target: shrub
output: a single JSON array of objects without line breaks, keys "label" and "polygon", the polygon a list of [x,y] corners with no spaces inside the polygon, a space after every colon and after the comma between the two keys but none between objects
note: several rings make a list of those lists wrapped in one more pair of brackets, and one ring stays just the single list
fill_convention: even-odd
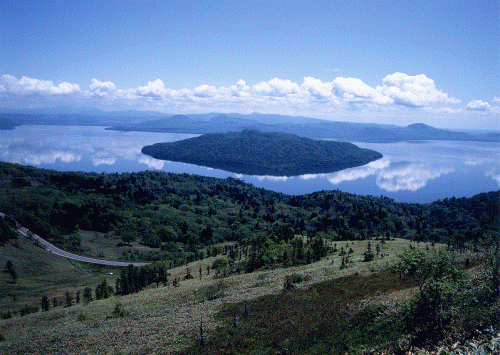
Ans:
[{"label": "shrub", "polygon": [[124,309],[122,304],[118,302],[119,303],[116,303],[115,307],[112,313],[112,317],[115,318],[120,318],[125,317],[129,315],[129,312]]},{"label": "shrub", "polygon": [[216,284],[206,286],[200,289],[200,296],[201,300],[199,301],[209,300],[213,300],[224,296],[225,294],[225,290],[227,289],[227,285],[223,280],[219,280]]},{"label": "shrub", "polygon": [[302,275],[298,274],[294,273],[296,274],[287,275],[285,278],[284,283],[284,290],[290,291],[291,290],[295,289],[295,284],[298,283],[305,281],[305,279]]},{"label": "shrub", "polygon": [[38,307],[25,305],[25,306],[21,308],[20,313],[20,315],[21,317],[29,314],[38,312],[39,310],[39,308]]}]

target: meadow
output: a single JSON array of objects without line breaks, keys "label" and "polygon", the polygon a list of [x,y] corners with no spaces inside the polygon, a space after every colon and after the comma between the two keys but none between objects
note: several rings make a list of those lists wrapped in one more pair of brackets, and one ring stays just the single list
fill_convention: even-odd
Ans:
[{"label": "meadow", "polygon": [[[312,264],[284,268],[280,267],[258,270],[251,273],[236,273],[223,278],[210,269],[210,275],[206,275],[206,267],[212,265],[215,260],[226,256],[210,257],[169,270],[168,285],[153,286],[137,293],[124,296],[116,296],[87,303],[73,303],[70,308],[62,304],[45,312],[41,311],[23,316],[16,314],[11,318],[0,321],[0,333],[4,339],[0,344],[0,352],[7,354],[87,353],[136,354],[168,354],[194,346],[194,353],[199,352],[199,326],[203,325],[203,334],[216,339],[217,329],[228,322],[227,318],[221,317],[221,311],[231,313],[231,305],[242,305],[256,300],[263,296],[283,294],[286,276],[299,274],[302,281],[294,284],[295,292],[318,289],[318,284],[350,276],[370,282],[368,278],[386,271],[399,254],[410,247],[425,250],[433,250],[444,246],[411,242],[400,238],[384,242],[371,262],[363,262],[368,242],[376,249],[377,240],[336,242],[337,248],[352,249],[350,262],[343,266],[339,250]],[[81,289],[84,285],[93,286],[106,277],[111,283],[114,275],[109,275],[110,270],[78,265],[49,253],[33,245],[27,240],[18,240],[19,248],[9,245],[2,249],[5,255],[8,248],[16,248],[18,257],[12,261],[20,264],[22,257],[31,254],[33,259],[44,260],[41,269],[54,276],[50,280],[19,267],[19,285],[10,287],[26,287],[26,294],[19,293],[16,303],[4,297],[1,305],[3,310],[25,302],[36,305],[35,296],[27,292],[30,285],[51,285],[41,291],[51,296],[63,295],[65,291]],[[398,303],[410,299],[415,292],[415,285],[407,282],[398,283],[393,281],[383,283],[362,294],[347,296],[352,305],[366,304],[373,301]],[[188,269],[193,272],[194,278],[184,279]],[[460,260],[472,259],[472,255],[460,254]],[[177,277],[180,281],[177,287],[171,282]],[[201,277],[196,270],[203,269]]]}]

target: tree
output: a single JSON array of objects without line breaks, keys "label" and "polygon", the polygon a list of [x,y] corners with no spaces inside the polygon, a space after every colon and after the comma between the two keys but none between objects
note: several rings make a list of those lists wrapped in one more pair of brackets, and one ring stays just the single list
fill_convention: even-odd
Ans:
[{"label": "tree", "polygon": [[96,296],[96,300],[103,299],[105,299],[111,296],[113,292],[113,290],[112,286],[108,285],[107,281],[105,280],[103,280],[96,288],[95,293]]},{"label": "tree", "polygon": [[66,291],[65,296],[65,306],[67,307],[71,307],[72,305],[72,296],[70,292],[68,291]]},{"label": "tree", "polygon": [[93,301],[92,294],[92,289],[89,287],[85,287],[83,295],[83,303],[86,305]]},{"label": "tree", "polygon": [[49,305],[49,300],[47,296],[45,294],[42,298],[41,304],[42,310],[43,311],[48,311],[50,306]]},{"label": "tree", "polygon": [[10,281],[15,284],[17,280],[18,277],[11,260],[8,260],[6,263],[4,270],[4,272],[10,274],[12,280]]},{"label": "tree", "polygon": [[446,324],[450,321],[449,316],[443,310],[451,296],[453,291],[450,282],[458,278],[459,273],[453,264],[452,255],[444,251],[440,251],[431,253],[416,249],[409,249],[399,256],[400,260],[394,267],[400,274],[409,277],[415,281],[419,287],[419,291],[415,297],[405,305],[403,323],[405,330],[411,333],[415,336],[415,342],[419,344],[436,341],[441,337],[444,332]]},{"label": "tree", "polygon": [[451,276],[455,277],[458,275],[458,271],[452,262],[452,257],[450,253],[441,250],[435,253],[431,253],[416,249],[408,249],[397,257],[401,260],[394,266],[394,270],[405,276],[409,277],[416,282],[419,288],[420,294],[424,297],[423,291],[430,279],[438,281],[446,276]]}]

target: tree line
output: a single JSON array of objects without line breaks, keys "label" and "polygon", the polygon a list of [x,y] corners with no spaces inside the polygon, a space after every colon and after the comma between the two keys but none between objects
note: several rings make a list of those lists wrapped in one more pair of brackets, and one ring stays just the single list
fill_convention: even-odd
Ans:
[{"label": "tree line", "polygon": [[242,245],[253,245],[258,250],[258,240],[287,229],[289,234],[338,240],[365,239],[375,237],[395,238],[399,237],[417,241],[429,241],[445,243],[455,248],[470,248],[476,244],[493,243],[499,245],[500,217],[497,212],[500,204],[500,191],[483,193],[470,198],[450,198],[426,204],[400,203],[384,197],[362,196],[336,191],[322,191],[300,196],[291,196],[262,189],[232,178],[222,179],[184,174],[147,171],[135,173],[105,174],[74,172],[59,172],[0,162],[0,211],[15,217],[18,222],[55,244],[66,249],[81,252],[81,241],[78,230],[93,230],[117,235],[122,238],[124,245],[136,241],[153,248],[148,254],[124,254],[124,260],[162,260],[180,263],[200,259],[200,249],[217,243],[235,241]]}]

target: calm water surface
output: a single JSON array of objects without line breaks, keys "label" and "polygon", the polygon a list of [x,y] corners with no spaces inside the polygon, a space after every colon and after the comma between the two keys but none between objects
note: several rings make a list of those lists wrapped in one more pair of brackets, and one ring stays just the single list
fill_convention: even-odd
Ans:
[{"label": "calm water surface", "polygon": [[144,170],[162,170],[168,172],[195,174],[222,178],[233,177],[241,179],[256,186],[289,194],[303,194],[321,190],[338,190],[364,195],[383,195],[403,202],[428,202],[449,197],[468,197],[479,193],[500,189],[500,147],[499,143],[439,141],[393,143],[387,144],[355,143],[361,147],[376,150],[383,154],[383,158],[361,167],[344,170],[336,173],[307,175],[288,177],[248,176],[189,164],[157,160],[141,153],[141,148],[145,145],[161,142],[170,142],[197,136],[189,134],[180,134],[108,131],[101,127],[67,126],[33,126],[19,126],[12,130],[0,130],[0,160],[62,171],[133,172]]}]

